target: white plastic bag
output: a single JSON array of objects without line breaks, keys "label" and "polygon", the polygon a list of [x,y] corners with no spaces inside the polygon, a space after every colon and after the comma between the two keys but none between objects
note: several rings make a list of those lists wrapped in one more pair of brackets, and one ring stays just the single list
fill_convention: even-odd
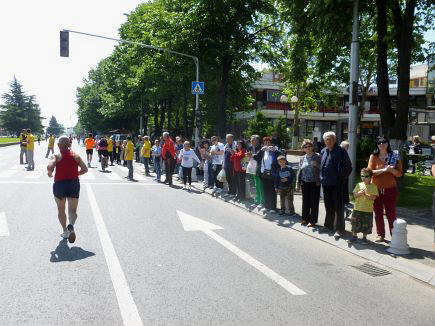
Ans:
[{"label": "white plastic bag", "polygon": [[252,158],[251,158],[246,168],[246,173],[256,175],[257,167],[257,161]]},{"label": "white plastic bag", "polygon": [[225,171],[226,170],[222,169],[217,176],[217,179],[218,181],[223,183],[226,182],[226,176]]}]

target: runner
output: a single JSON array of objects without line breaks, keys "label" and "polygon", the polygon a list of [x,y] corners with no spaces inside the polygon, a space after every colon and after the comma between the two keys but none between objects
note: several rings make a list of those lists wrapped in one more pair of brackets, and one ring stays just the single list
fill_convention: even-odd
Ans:
[{"label": "runner", "polygon": [[95,146],[95,141],[93,138],[93,137],[92,133],[89,133],[88,138],[86,138],[84,142],[85,142],[87,158],[87,161],[88,167],[91,167],[91,163],[93,154],[93,149]]},{"label": "runner", "polygon": [[[27,159],[27,153],[26,134],[26,130],[24,129],[23,128],[20,134],[20,164],[28,164]],[[24,163],[23,157],[24,155],[25,161]]]},{"label": "runner", "polygon": [[[79,175],[82,175],[88,171],[88,169],[85,164],[79,156],[70,150],[71,143],[68,137],[63,136],[58,139],[58,145],[60,153],[53,156],[47,167],[48,175],[51,178],[55,169],[53,192],[58,210],[58,218],[63,230],[61,237],[65,239],[68,238],[69,243],[74,243],[76,236],[74,229],[74,225],[77,218],[77,209],[79,198],[80,188]],[[65,211],[66,205],[66,200],[68,203],[68,227],[66,224],[66,215]]]},{"label": "runner", "polygon": [[105,172],[105,168],[107,167],[108,163],[108,155],[109,157],[108,148],[108,143],[105,137],[106,136],[102,136],[98,142],[98,153],[101,158],[101,163],[102,171]]},{"label": "runner", "polygon": [[54,154],[54,150],[55,136],[54,138],[53,134],[50,134],[49,138],[48,139],[48,147],[46,155],[46,158],[48,158],[48,157],[51,151],[52,154]]},{"label": "runner", "polygon": [[27,152],[27,157],[28,165],[27,170],[29,171],[33,171],[35,167],[34,162],[34,144],[35,138],[31,132],[31,129],[27,129],[26,141],[27,147],[26,146]]}]

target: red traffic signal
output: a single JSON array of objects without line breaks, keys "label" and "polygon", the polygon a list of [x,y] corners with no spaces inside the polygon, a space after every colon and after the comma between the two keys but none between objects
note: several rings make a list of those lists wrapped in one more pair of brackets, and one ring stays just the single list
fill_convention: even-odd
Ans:
[{"label": "red traffic signal", "polygon": [[69,32],[67,31],[60,31],[60,56],[63,57],[69,57]]}]

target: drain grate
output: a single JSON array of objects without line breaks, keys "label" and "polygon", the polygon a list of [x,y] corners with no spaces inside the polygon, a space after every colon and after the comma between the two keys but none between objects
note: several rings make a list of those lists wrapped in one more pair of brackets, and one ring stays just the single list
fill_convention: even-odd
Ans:
[{"label": "drain grate", "polygon": [[384,269],[379,268],[368,263],[365,263],[359,266],[355,266],[351,265],[351,267],[352,267],[371,276],[375,277],[379,276],[383,276],[391,274],[392,273]]}]

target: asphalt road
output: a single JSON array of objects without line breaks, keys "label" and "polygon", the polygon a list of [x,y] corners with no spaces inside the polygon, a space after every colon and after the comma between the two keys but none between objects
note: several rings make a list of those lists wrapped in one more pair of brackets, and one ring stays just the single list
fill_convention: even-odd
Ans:
[{"label": "asphalt road", "polygon": [[[19,146],[0,148],[0,325],[285,325],[435,325],[435,290],[396,271],[384,276],[373,277],[352,267],[367,263],[363,259],[284,227],[275,224],[199,192],[189,192],[154,183],[136,164],[137,183],[131,183],[122,178],[128,174],[124,168],[110,167],[111,173],[102,173],[95,167],[81,181],[82,186],[76,226],[77,239],[73,246],[60,238],[61,231],[51,190],[53,181],[46,176],[45,141],[35,151],[36,171],[26,171],[18,163]],[[85,158],[84,149],[75,145],[75,150]],[[95,156],[93,166],[98,165]]]}]

